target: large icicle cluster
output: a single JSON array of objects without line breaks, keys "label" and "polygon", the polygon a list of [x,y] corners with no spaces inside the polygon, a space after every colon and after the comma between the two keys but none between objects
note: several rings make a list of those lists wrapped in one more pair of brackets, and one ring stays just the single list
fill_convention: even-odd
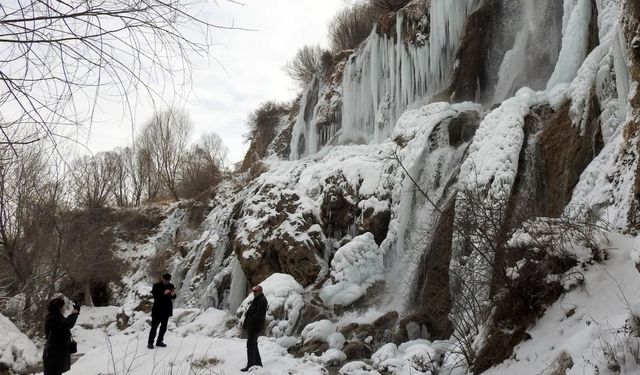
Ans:
[{"label": "large icicle cluster", "polygon": [[454,66],[455,56],[461,40],[466,18],[477,4],[477,0],[450,1],[446,0],[435,0],[430,2],[430,8],[425,10],[426,17],[421,22],[430,24],[430,35],[422,40],[423,44],[406,42],[405,15],[401,12],[397,13],[395,35],[387,35],[375,30],[359,49],[349,59],[346,65],[340,90],[342,94],[342,115],[340,121],[332,126],[329,134],[322,134],[317,124],[318,109],[325,104],[316,99],[322,85],[316,79],[308,86],[303,95],[301,110],[293,131],[291,160],[315,153],[334,136],[339,135],[338,142],[343,144],[352,143],[379,143],[390,136],[397,120],[407,107],[421,100],[427,100],[444,88]]}]

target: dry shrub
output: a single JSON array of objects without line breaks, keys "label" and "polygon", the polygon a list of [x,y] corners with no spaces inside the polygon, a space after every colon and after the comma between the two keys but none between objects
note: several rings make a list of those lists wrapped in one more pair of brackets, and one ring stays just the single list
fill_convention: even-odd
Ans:
[{"label": "dry shrub", "polygon": [[371,33],[375,23],[381,15],[380,8],[376,7],[369,3],[357,3],[352,6],[344,8],[336,14],[329,25],[328,36],[331,48],[335,52],[354,49],[358,47]]},{"label": "dry shrub", "polygon": [[114,224],[117,225],[117,233],[119,238],[128,242],[141,242],[156,233],[157,229],[160,224],[166,217],[162,210],[158,209],[153,209],[142,212],[139,210],[119,210],[115,212]]},{"label": "dry shrub", "polygon": [[150,258],[147,271],[148,276],[153,280],[157,279],[163,274],[167,271],[168,265],[173,253],[170,249],[156,251],[155,255]]},{"label": "dry shrub", "polygon": [[381,10],[386,11],[395,12],[401,9],[411,1],[409,0],[370,0],[370,3],[375,7]]},{"label": "dry shrub", "polygon": [[[64,219],[65,229],[62,238],[62,247],[64,251],[61,262],[67,266],[67,274],[71,281],[70,287],[76,290],[69,290],[69,295],[83,294],[85,304],[92,305],[92,289],[95,285],[99,291],[99,286],[121,279],[126,268],[123,262],[115,256],[115,238],[113,227],[109,224],[113,222],[115,215],[112,209],[97,208],[86,211],[74,211],[67,213]],[[103,300],[105,296],[102,294],[99,299]]]},{"label": "dry shrub", "polygon": [[271,101],[267,101],[259,105],[259,106],[255,111],[250,114],[248,121],[250,132],[246,137],[250,141],[255,141],[259,139],[261,144],[259,150],[254,150],[259,154],[264,155],[267,147],[271,142],[275,136],[277,127],[280,123],[281,117],[287,114],[289,110],[289,106],[288,105]]},{"label": "dry shrub", "polygon": [[248,118],[249,133],[245,135],[245,140],[250,142],[250,147],[241,164],[239,169],[242,173],[250,168],[257,162],[265,157],[269,146],[274,140],[277,134],[278,128],[282,121],[286,120],[285,116],[290,115],[291,107],[288,105],[271,101],[268,101],[261,104]]}]

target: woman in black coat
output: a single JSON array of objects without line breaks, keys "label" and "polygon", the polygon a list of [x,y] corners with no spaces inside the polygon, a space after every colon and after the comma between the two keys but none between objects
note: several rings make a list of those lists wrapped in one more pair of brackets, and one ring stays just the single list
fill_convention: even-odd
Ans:
[{"label": "woman in black coat", "polygon": [[65,303],[63,298],[55,298],[49,302],[48,311],[45,322],[45,332],[46,342],[43,353],[44,375],[58,375],[70,370],[71,360],[70,346],[71,340],[71,334],[70,330],[75,324],[79,314],[80,306],[76,304],[73,311],[69,316],[65,318],[62,313]]}]

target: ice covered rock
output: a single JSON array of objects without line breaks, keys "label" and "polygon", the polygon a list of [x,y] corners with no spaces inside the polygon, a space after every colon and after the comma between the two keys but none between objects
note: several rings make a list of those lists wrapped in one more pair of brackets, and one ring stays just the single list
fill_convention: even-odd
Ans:
[{"label": "ice covered rock", "polygon": [[373,234],[366,233],[356,237],[337,251],[331,263],[331,276],[332,280],[325,285],[320,292],[320,296],[327,305],[349,305],[363,296],[367,288],[377,281],[382,280],[384,269],[382,252],[375,241]]},{"label": "ice covered rock", "polygon": [[35,365],[40,361],[41,353],[32,341],[23,333],[7,318],[0,314],[0,340],[0,363],[15,371],[22,371],[31,366]]}]

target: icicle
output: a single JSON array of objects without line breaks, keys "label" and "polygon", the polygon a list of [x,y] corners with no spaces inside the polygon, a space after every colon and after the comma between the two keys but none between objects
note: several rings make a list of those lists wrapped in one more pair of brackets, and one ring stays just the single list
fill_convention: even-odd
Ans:
[{"label": "icicle", "polygon": [[[416,102],[431,97],[444,87],[449,79],[454,65],[455,56],[460,43],[467,16],[477,4],[478,0],[451,1],[447,0],[433,0],[430,6],[430,16],[431,30],[430,39],[422,45],[408,44],[403,34],[405,19],[401,11],[397,16],[395,38],[379,34],[375,29],[357,52],[352,55],[346,63],[342,85],[342,120],[338,142],[343,144],[352,143],[358,144],[380,142],[390,137],[397,120],[407,108]],[[295,159],[318,152],[319,145],[323,145],[336,134],[318,134],[318,129],[315,127],[318,103],[312,119],[304,119],[303,112],[307,112],[310,92],[309,87],[303,97],[303,108],[294,128],[291,146],[291,158]]]},{"label": "icicle", "polygon": [[620,114],[623,119],[626,116],[628,104],[628,100],[630,89],[630,85],[631,79],[627,64],[628,59],[626,55],[626,50],[625,46],[624,35],[619,26],[616,26],[616,36],[613,41],[612,52],[614,59],[614,65],[616,76],[616,81]]},{"label": "icicle", "polygon": [[[554,71],[547,84],[547,89],[550,89],[559,84],[571,82],[575,76],[587,55],[589,36],[589,25],[591,20],[592,6],[590,0],[570,0],[565,0],[565,15],[563,20],[564,26],[562,45],[559,58]],[[574,2],[576,6],[571,6]],[[570,14],[566,12],[570,10]]]},{"label": "icicle", "polygon": [[248,282],[239,262],[236,258],[233,261],[233,265],[231,282],[229,300],[229,308],[231,312],[235,312],[244,300],[246,296]]}]

